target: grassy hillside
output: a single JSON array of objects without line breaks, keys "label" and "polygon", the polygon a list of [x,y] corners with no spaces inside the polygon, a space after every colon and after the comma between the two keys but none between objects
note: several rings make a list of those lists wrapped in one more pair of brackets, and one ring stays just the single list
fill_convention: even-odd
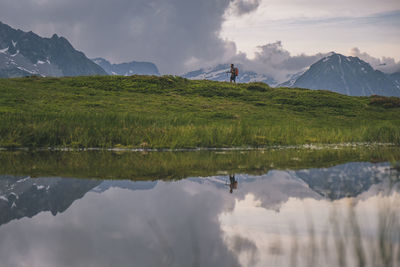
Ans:
[{"label": "grassy hillside", "polygon": [[228,83],[208,81],[191,81],[179,77],[165,76],[161,77],[141,76],[124,77],[116,76],[98,76],[94,77],[0,79],[0,146],[7,147],[130,147],[163,148],[224,147],[249,146],[287,145],[312,143],[371,142],[389,142],[400,144],[400,104],[398,98],[367,97],[350,97],[326,91],[282,88],[270,88],[266,85],[257,83],[232,85]]}]

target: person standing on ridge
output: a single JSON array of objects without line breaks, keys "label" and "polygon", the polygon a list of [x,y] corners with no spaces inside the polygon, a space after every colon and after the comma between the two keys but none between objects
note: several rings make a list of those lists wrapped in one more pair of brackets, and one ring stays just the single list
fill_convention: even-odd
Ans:
[{"label": "person standing on ridge", "polygon": [[233,64],[231,64],[231,66],[230,71],[226,72],[231,74],[230,79],[231,84],[233,80],[234,83],[236,83],[236,78],[238,75],[238,68],[233,66],[235,65]]}]

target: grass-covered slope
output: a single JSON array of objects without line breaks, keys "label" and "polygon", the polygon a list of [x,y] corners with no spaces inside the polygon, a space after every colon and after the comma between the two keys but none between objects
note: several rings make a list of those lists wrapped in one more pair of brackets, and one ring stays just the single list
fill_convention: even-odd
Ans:
[{"label": "grass-covered slope", "polygon": [[167,76],[160,77],[144,76],[121,77],[117,76],[92,77],[0,79],[0,146],[35,147],[57,146],[64,147],[129,147],[162,148],[223,147],[250,146],[288,145],[312,143],[369,142],[389,142],[400,144],[400,104],[398,98],[352,97],[324,91],[282,88],[270,88],[266,85],[257,83],[232,85],[228,83],[208,81],[192,81],[177,77]]}]

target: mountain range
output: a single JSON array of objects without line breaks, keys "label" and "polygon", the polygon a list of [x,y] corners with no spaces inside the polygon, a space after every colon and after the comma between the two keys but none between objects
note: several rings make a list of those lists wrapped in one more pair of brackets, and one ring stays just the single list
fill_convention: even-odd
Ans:
[{"label": "mountain range", "polygon": [[126,76],[135,74],[144,75],[160,75],[156,65],[149,62],[139,62],[133,61],[128,63],[112,64],[108,61],[102,58],[98,58],[91,60],[82,52],[75,50],[68,40],[55,34],[50,38],[43,38],[32,32],[26,32],[14,29],[7,25],[0,22],[0,76],[5,78],[29,76],[33,75],[58,77],[63,76],[79,76],[102,75],[122,75]]},{"label": "mountain range", "polygon": [[75,50],[68,40],[55,34],[50,38],[43,38],[32,32],[25,32],[21,30],[16,30],[5,24],[0,22],[0,77],[15,77],[35,75],[46,76],[67,76],[90,75],[104,75],[108,74],[103,69],[86,57],[84,53]]},{"label": "mountain range", "polygon": [[[325,57],[313,64],[304,71],[293,74],[288,81],[278,84],[276,80],[267,74],[262,74],[251,71],[240,71],[236,81],[240,83],[257,82],[263,82],[275,87],[298,87],[303,88],[328,90],[343,94],[354,96],[368,96],[372,95],[395,96],[400,96],[400,71],[392,74],[386,74],[378,70],[374,70],[371,65],[357,57],[347,57],[343,55],[332,52]],[[182,76],[186,78],[198,80],[206,79],[218,81],[229,81],[229,64],[221,64],[214,67],[204,68],[186,73]],[[239,69],[242,70],[244,67],[239,65]]]},{"label": "mountain range", "polygon": [[310,66],[308,70],[301,74],[294,77],[288,81],[279,85],[283,87],[296,87],[312,89],[321,89],[328,90],[347,95],[356,96],[368,96],[372,95],[395,96],[400,96],[400,72],[389,75],[378,70],[374,70],[371,65],[357,57],[348,57],[333,52]]},{"label": "mountain range", "polygon": [[[208,68],[203,68],[183,74],[182,77],[195,80],[203,80],[203,79],[219,81],[229,81],[230,77],[229,71],[231,66],[228,64],[220,64],[216,66]],[[257,82],[262,82],[266,83],[270,85],[275,85],[277,82],[271,77],[267,75],[245,70],[243,72],[243,67],[240,65],[238,65],[239,71],[239,75],[236,80],[236,81],[240,83]]]},{"label": "mountain range", "polygon": [[[33,75],[58,77],[63,76],[117,75],[127,76],[136,74],[141,75],[161,75],[156,65],[150,62],[132,62],[117,64],[113,64],[103,58],[96,58],[91,60],[82,52],[75,50],[68,40],[55,34],[50,38],[43,38],[32,32],[26,32],[14,29],[0,21],[0,77],[20,77]],[[272,86],[330,90],[339,93],[354,96],[368,96],[372,95],[395,96],[400,96],[400,71],[391,74],[387,74],[372,68],[370,64],[356,57],[348,57],[332,52],[325,57],[311,65],[306,71],[293,74],[289,80],[280,84],[270,75],[258,73],[247,69],[239,64],[239,75],[236,81],[240,83],[257,82],[263,82]],[[229,81],[229,64],[220,64],[213,67],[203,68],[183,74],[182,76],[189,79],[206,79],[218,81]]]},{"label": "mountain range", "polygon": [[154,63],[148,62],[138,62],[134,61],[126,63],[116,64],[112,64],[104,58],[96,58],[91,60],[101,67],[110,75],[117,75],[128,76],[136,74],[139,75],[155,75],[159,76],[160,75],[159,71],[157,67]]}]

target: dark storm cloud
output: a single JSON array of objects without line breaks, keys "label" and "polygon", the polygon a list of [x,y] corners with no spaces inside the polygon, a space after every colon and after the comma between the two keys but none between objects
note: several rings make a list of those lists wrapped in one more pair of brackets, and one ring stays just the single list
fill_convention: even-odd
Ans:
[{"label": "dark storm cloud", "polygon": [[217,61],[237,51],[232,51],[233,44],[223,41],[219,36],[225,11],[232,5],[236,5],[240,14],[252,11],[258,6],[258,1],[228,0],[112,0],[102,0],[2,0],[0,4],[0,17],[3,22],[24,30],[31,30],[39,34],[49,36],[55,33],[66,37],[78,49],[83,51],[90,57],[104,57],[114,62],[125,62],[131,60],[144,60],[151,61],[157,64],[163,73],[180,73],[203,64]]}]

